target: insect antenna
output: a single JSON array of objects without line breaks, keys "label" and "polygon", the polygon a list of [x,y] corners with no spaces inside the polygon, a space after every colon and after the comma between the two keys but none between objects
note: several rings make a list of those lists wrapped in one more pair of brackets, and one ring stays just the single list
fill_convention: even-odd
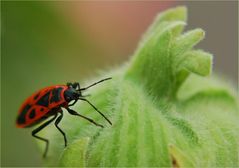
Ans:
[{"label": "insect antenna", "polygon": [[[108,123],[112,125],[111,121],[101,112],[89,101],[87,99],[83,98],[82,97],[86,97],[87,96],[84,96],[80,97],[81,98],[78,99],[86,102],[91,106],[104,118],[108,121]],[[96,85],[104,81],[112,79],[111,76],[110,78],[106,78],[92,84],[84,88],[79,89],[79,92],[86,90],[91,87]]]},{"label": "insect antenna", "polygon": [[92,84],[84,88],[79,89],[80,91],[85,90],[86,90],[91,87],[96,85],[104,81],[112,79],[111,76],[110,78],[106,78]]}]

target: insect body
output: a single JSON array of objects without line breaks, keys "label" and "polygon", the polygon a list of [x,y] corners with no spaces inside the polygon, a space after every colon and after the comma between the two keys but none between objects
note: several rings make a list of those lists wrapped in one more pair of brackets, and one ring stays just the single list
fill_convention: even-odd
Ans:
[{"label": "insect body", "polygon": [[24,128],[33,126],[45,120],[50,117],[52,117],[47,121],[31,132],[33,136],[38,139],[46,142],[46,146],[45,151],[43,157],[47,155],[49,141],[47,139],[37,136],[36,134],[48,125],[55,120],[55,125],[57,129],[61,132],[64,138],[65,146],[67,146],[67,140],[64,132],[58,125],[63,117],[63,113],[62,108],[66,109],[71,115],[75,115],[81,117],[98,126],[103,128],[103,126],[97,123],[93,120],[78,113],[69,107],[72,106],[79,100],[85,101],[90,105],[101,115],[112,125],[109,119],[102,113],[90,102],[82,95],[82,91],[84,91],[93,86],[104,81],[111,79],[112,78],[107,78],[94,83],[89,86],[84,88],[80,88],[80,84],[76,82],[77,83],[67,83],[67,85],[61,85],[51,86],[40,90],[32,95],[27,99],[25,101],[20,108],[16,122],[16,126],[20,128]]}]

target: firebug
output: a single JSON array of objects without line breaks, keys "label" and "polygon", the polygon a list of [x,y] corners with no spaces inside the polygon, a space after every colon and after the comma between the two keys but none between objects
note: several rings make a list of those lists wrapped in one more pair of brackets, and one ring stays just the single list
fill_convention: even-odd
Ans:
[{"label": "firebug", "polygon": [[45,141],[46,145],[43,157],[46,157],[47,151],[48,151],[49,141],[48,139],[36,135],[37,133],[54,121],[56,127],[64,137],[65,147],[67,146],[67,140],[66,136],[64,132],[58,125],[63,117],[63,110],[61,109],[66,109],[69,113],[69,114],[81,117],[87,120],[95,125],[103,128],[103,125],[97,123],[93,120],[89,118],[78,113],[70,108],[72,106],[79,100],[85,101],[90,105],[112,125],[111,121],[101,112],[88,100],[85,97],[87,96],[82,95],[82,92],[95,85],[104,81],[108,80],[113,78],[105,78],[84,88],[80,88],[80,84],[78,82],[72,83],[68,83],[65,85],[57,85],[44,88],[33,94],[27,98],[20,108],[17,118],[16,122],[16,126],[20,128],[25,128],[33,126],[42,122],[51,117],[51,118],[41,125],[32,131],[32,136],[40,140]]}]

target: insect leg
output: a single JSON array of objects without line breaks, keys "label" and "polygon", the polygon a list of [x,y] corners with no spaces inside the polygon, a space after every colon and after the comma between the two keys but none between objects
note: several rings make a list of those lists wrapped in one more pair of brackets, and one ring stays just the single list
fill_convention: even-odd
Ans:
[{"label": "insect leg", "polygon": [[72,115],[80,116],[81,117],[87,120],[97,126],[104,128],[101,124],[96,123],[94,120],[84,116],[71,109],[67,108],[65,109]]},{"label": "insect leg", "polygon": [[78,98],[81,100],[85,101],[89,104],[101,115],[106,119],[109,123],[110,124],[112,125],[111,121],[102,113],[94,106],[91,102],[84,98]]},{"label": "insect leg", "polygon": [[34,130],[32,132],[32,136],[36,138],[45,142],[46,142],[46,145],[45,150],[43,156],[45,158],[47,153],[49,144],[49,140],[38,136],[36,134],[51,123],[53,121],[54,121],[57,116],[57,113],[53,118],[49,120]]},{"label": "insect leg", "polygon": [[68,106],[72,106],[79,100],[74,100],[74,102],[73,103],[68,105]]},{"label": "insect leg", "polygon": [[63,111],[62,110],[58,113],[60,113],[60,116],[55,120],[55,124],[56,128],[60,131],[64,138],[65,146],[66,148],[67,144],[67,141],[66,136],[64,132],[65,131],[61,131],[63,130],[57,125],[59,124],[63,117]]}]

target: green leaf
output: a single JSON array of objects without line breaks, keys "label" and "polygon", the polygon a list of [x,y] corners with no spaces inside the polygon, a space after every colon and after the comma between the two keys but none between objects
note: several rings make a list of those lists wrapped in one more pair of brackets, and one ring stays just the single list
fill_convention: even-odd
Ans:
[{"label": "green leaf", "polygon": [[181,61],[179,61],[180,63],[176,69],[175,82],[175,87],[176,88],[172,89],[172,95],[175,95],[172,97],[176,97],[177,92],[182,83],[184,82],[190,73],[188,72],[192,72],[202,76],[205,76],[210,75],[212,67],[212,55],[203,51],[199,50],[193,50],[187,52],[181,56],[184,59]]},{"label": "green leaf", "polygon": [[127,73],[126,76],[142,82],[142,83],[151,94],[157,97],[168,95],[170,90],[170,85],[172,88],[172,70],[171,66],[172,62],[172,59],[170,55],[170,51],[172,36],[172,31],[177,28],[182,26],[184,24],[181,22],[171,22],[164,25],[166,27],[165,29],[155,33],[155,35],[152,35],[144,45],[143,47],[139,48],[135,55],[135,59],[132,60],[132,64]]},{"label": "green leaf", "polygon": [[[164,12],[163,12],[156,17],[153,23],[148,29],[144,35],[144,37],[150,36],[150,35],[154,33],[161,23],[164,22],[180,21],[185,22],[187,19],[187,9],[184,7],[175,7],[177,8],[170,9]],[[183,30],[183,26],[181,26],[174,30],[176,36],[177,33],[178,35]]]},{"label": "green leaf", "polygon": [[85,167],[86,165],[85,161],[86,159],[86,155],[87,147],[89,142],[89,138],[82,138],[70,144],[65,150],[63,154],[60,159],[59,166],[64,167]]},{"label": "green leaf", "polygon": [[225,81],[220,80],[219,78],[214,75],[213,77],[203,77],[198,75],[192,74],[190,74],[190,75],[181,86],[178,91],[177,94],[178,99],[181,100],[189,99],[196,94],[204,91],[205,90],[212,90],[212,92],[215,90],[221,90],[226,92],[230,95],[232,95],[236,100],[237,94],[233,86],[227,82]]},{"label": "green leaf", "polygon": [[212,55],[203,51],[199,50],[197,51],[190,51],[188,52],[183,56],[185,59],[182,64],[190,71],[203,76],[209,75],[211,72],[212,59]]},{"label": "green leaf", "polygon": [[[99,136],[89,150],[91,151],[89,155],[88,164],[89,167],[93,167],[97,166],[104,167],[116,167],[135,166],[144,167],[148,165],[155,166],[163,166],[167,167],[170,166],[170,157],[168,153],[168,148],[164,145],[167,141],[165,129],[163,124],[159,124],[160,118],[160,114],[158,114],[156,109],[152,106],[147,106],[151,102],[145,98],[144,91],[140,88],[135,87],[130,81],[125,80],[121,84],[121,88],[118,93],[116,99],[118,103],[115,107],[115,112],[114,119],[111,121],[114,123],[112,128],[107,129],[102,132]],[[138,101],[134,101],[136,96]]]},{"label": "green leaf", "polygon": [[90,101],[112,121],[112,127],[89,105],[82,102],[73,106],[74,110],[104,125],[104,129],[96,127],[88,122],[65,115],[64,119],[61,124],[61,128],[65,131],[68,138],[69,146],[64,150],[62,135],[53,127],[43,132],[44,137],[48,137],[56,143],[51,144],[48,161],[48,166],[91,167],[196,167],[239,167],[239,133],[239,101],[230,85],[225,85],[222,80],[218,80],[212,77],[201,77],[211,74],[212,55],[201,50],[192,49],[204,36],[204,30],[197,29],[180,34],[185,25],[186,15],[186,8],[180,7],[165,12],[159,15],[151,27],[149,28],[130,61],[121,67],[108,72],[103,73],[103,76],[113,77],[112,81],[93,88],[84,94],[91,94]]},{"label": "green leaf", "polygon": [[178,149],[177,147],[173,145],[169,145],[169,148],[171,156],[173,161],[172,163],[172,167],[194,167],[194,165],[186,155],[184,155],[183,151]]},{"label": "green leaf", "polygon": [[172,52],[171,50],[173,57],[174,55],[174,67],[177,68],[182,62],[185,58],[185,57],[184,53],[188,51],[200,41],[204,38],[204,34],[205,34],[203,30],[201,29],[194,29],[196,30],[192,30],[178,37],[175,41],[173,46],[172,47]]}]

